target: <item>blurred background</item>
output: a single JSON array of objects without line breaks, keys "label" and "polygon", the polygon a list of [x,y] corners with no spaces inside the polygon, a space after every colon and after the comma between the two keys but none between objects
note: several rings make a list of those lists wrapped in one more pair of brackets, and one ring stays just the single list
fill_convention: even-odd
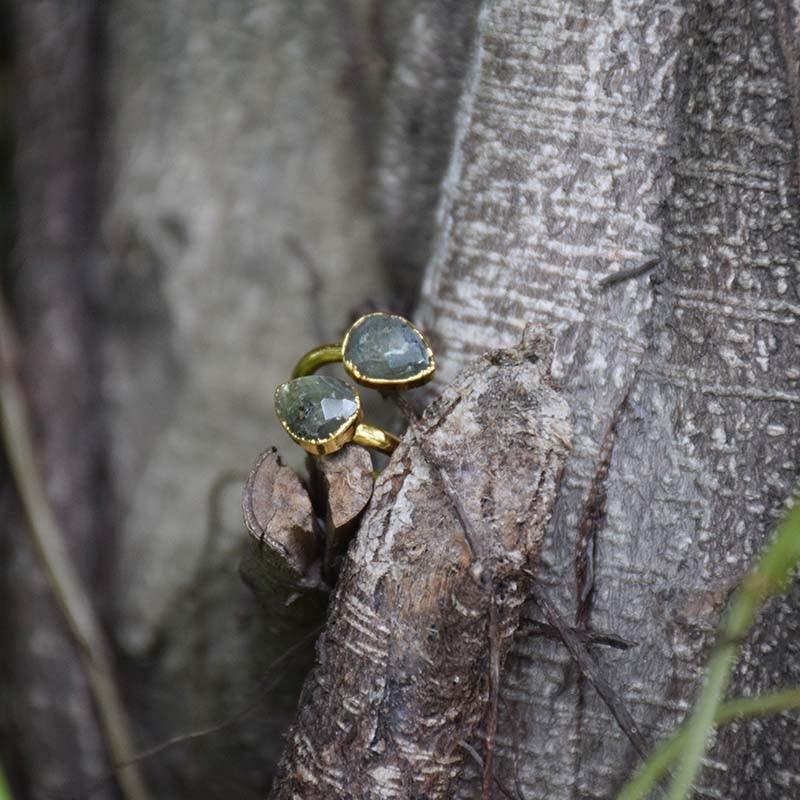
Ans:
[{"label": "blurred background", "polygon": [[[436,123],[451,114],[464,66],[461,54],[427,72],[424,91],[398,63],[428,58],[413,31],[411,5],[345,1],[195,2],[4,0],[0,9],[0,260],[4,297],[20,336],[22,377],[33,418],[42,474],[71,553],[113,643],[125,694],[142,748],[223,720],[262,700],[268,665],[280,650],[269,644],[270,621],[236,575],[243,535],[239,501],[243,479],[261,449],[278,443],[291,463],[302,464],[302,454],[285,439],[272,413],[272,393],[306,349],[338,338],[353,318],[373,307],[411,314],[430,247],[437,187],[448,156],[450,125]],[[116,797],[114,781],[94,785],[110,768],[78,656],[54,606],[22,523],[18,500],[2,465],[0,760],[17,797]],[[295,663],[256,717],[148,760],[144,765],[160,797],[262,797],[303,675]],[[466,35],[473,16],[468,14],[448,36]],[[396,101],[387,103],[387,84],[396,83]],[[431,141],[417,147],[425,128]]]}]

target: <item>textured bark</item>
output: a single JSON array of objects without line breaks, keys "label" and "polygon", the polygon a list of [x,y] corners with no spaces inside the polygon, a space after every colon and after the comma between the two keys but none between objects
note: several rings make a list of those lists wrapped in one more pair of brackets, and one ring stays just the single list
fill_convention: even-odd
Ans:
[{"label": "textured bark", "polygon": [[[439,239],[423,291],[423,324],[433,338],[445,378],[476,353],[513,340],[532,315],[555,326],[558,337],[554,373],[575,413],[575,441],[543,553],[542,580],[564,611],[577,610],[581,598],[593,597],[583,620],[641,643],[635,654],[602,654],[602,662],[652,742],[682,718],[691,703],[725,600],[772,529],[798,480],[800,433],[798,351],[799,209],[796,179],[796,5],[767,2],[590,4],[583,7],[501,0],[484,6],[471,81],[462,101],[457,137],[438,218]],[[513,754],[518,755],[526,798],[609,798],[636,763],[631,748],[592,689],[568,679],[564,649],[538,639],[519,642],[509,658],[499,739],[501,774],[509,781]],[[709,759],[697,792],[700,797],[790,798],[800,785],[796,719],[777,717],[726,729]],[[742,694],[797,683],[800,667],[796,629],[798,589],[766,613],[744,651],[732,691]],[[659,257],[656,270],[602,289],[601,277]],[[474,798],[480,790],[466,779],[459,796]]]},{"label": "textured bark", "polygon": [[[424,414],[417,433],[407,433],[375,486],[375,495],[343,566],[326,628],[318,644],[318,663],[305,684],[298,717],[281,764],[271,798],[448,798],[466,757],[461,741],[468,740],[489,709],[488,661],[493,637],[501,661],[516,630],[528,583],[524,570],[534,568],[555,497],[570,437],[569,410],[549,384],[550,341],[536,332],[516,350],[491,352],[466,369]],[[451,491],[459,498],[461,510],[454,508]],[[496,606],[496,631],[489,624]],[[465,528],[458,516],[470,520]]]},{"label": "textured bark", "polygon": [[[259,560],[281,566],[282,575],[275,574],[272,580],[276,590],[293,591],[304,581],[316,586],[320,584],[319,577],[310,575],[317,545],[317,541],[311,500],[295,471],[283,464],[273,448],[262,453],[256,462],[244,486],[242,501],[244,522],[249,532],[254,551],[260,555]],[[272,571],[265,568],[264,573],[268,575]],[[281,605],[277,597],[273,604]]]},{"label": "textured bark", "polygon": [[374,486],[374,470],[370,454],[366,449],[352,445],[332,455],[306,458],[313,484],[317,489],[313,493],[319,500],[324,510],[325,528],[325,547],[322,559],[322,574],[329,585],[333,586],[343,557],[351,540],[356,533],[363,513],[371,498]]},{"label": "textured bark", "polygon": [[[328,597],[320,601],[317,596],[320,592],[327,593],[335,581],[334,562],[341,557],[362,513],[371,497],[373,485],[373,466],[367,450],[351,445],[335,454],[312,459],[312,496],[292,468],[283,465],[274,447],[266,451],[258,458],[243,488],[242,507],[245,525],[250,535],[240,570],[245,580],[268,609],[273,620],[286,616],[288,624],[283,627],[296,628],[298,620],[310,615],[315,624],[321,623]],[[324,526],[318,525],[312,504],[323,511]],[[310,605],[308,613],[299,607]]]},{"label": "textured bark", "polygon": [[379,116],[372,138],[372,148],[375,152],[372,193],[380,235],[379,241],[382,255],[388,267],[395,297],[414,298],[418,296],[423,269],[429,260],[437,223],[435,214],[441,182],[448,165],[455,134],[454,118],[470,64],[480,0],[395,0],[390,3],[372,2],[377,56],[385,61],[385,75],[379,107]]}]

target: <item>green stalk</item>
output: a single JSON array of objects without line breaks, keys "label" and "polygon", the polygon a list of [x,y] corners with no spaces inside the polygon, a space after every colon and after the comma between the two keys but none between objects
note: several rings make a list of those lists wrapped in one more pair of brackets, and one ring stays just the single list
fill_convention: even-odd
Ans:
[{"label": "green stalk", "polygon": [[779,526],[775,538],[764,552],[756,568],[746,576],[735,594],[720,635],[720,640],[708,666],[706,680],[689,721],[681,730],[678,744],[674,743],[675,736],[657,750],[634,779],[619,794],[617,800],[630,800],[641,796],[653,787],[666,768],[677,755],[682,756],[669,789],[668,800],[686,800],[690,795],[692,785],[697,778],[710,736],[716,724],[721,702],[729,683],[732,670],[741,647],[763,603],[772,596],[783,591],[800,559],[800,503],[795,505]]},{"label": "green stalk", "polygon": [[[134,762],[136,752],[130,727],[120,693],[114,680],[112,661],[103,631],[86,590],[69,555],[64,535],[51,507],[38,467],[33,438],[24,392],[18,377],[20,358],[16,336],[2,298],[0,296],[0,447],[4,447],[20,499],[30,536],[54,599],[75,642],[84,667],[89,687],[95,700],[100,727],[114,763]],[[142,775],[135,764],[119,772],[119,785],[126,800],[149,800],[149,794]]]},{"label": "green stalk", "polygon": [[[624,787],[617,796],[617,800],[639,800],[652,790],[671,765],[681,754],[687,745],[687,726],[683,726],[662,742],[648,759],[646,763]],[[714,724],[718,726],[738,720],[777,713],[800,708],[800,687],[757,696],[733,699],[720,705],[714,718]]]},{"label": "green stalk", "polygon": [[1,765],[0,766],[0,800],[12,800],[10,789],[7,782]]}]

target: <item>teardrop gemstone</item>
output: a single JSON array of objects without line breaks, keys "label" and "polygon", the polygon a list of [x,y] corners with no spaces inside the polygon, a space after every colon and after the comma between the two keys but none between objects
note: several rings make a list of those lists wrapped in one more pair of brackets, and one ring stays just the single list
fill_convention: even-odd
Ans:
[{"label": "teardrop gemstone", "polygon": [[367,385],[388,386],[392,384],[417,385],[426,381],[432,376],[435,366],[432,352],[422,335],[409,321],[399,316],[383,313],[373,313],[361,318],[351,327],[343,344],[343,362],[348,372],[358,381]]},{"label": "teardrop gemstone", "polygon": [[294,379],[277,387],[275,394],[275,410],[279,420],[293,438],[307,442],[322,442],[331,438],[356,421],[360,410],[360,401],[352,388],[342,381],[328,376],[311,375]]}]

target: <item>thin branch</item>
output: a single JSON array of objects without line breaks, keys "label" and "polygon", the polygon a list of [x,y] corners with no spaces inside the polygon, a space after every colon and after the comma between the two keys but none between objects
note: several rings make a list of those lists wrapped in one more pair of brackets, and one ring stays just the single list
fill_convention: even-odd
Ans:
[{"label": "thin branch", "polygon": [[80,799],[89,797],[123,768],[146,761],[176,746],[217,734],[241,723],[265,705],[271,692],[285,679],[290,672],[284,672],[277,676],[271,676],[274,669],[303,647],[323,630],[324,625],[320,625],[308,632],[272,661],[264,671],[263,685],[256,700],[225,720],[182,734],[177,734],[141,751],[129,761],[114,764],[113,770],[99,779],[90,787],[81,794]]},{"label": "thin branch", "polygon": [[403,414],[425,459],[436,471],[445,494],[451,502],[460,524],[473,561],[475,561],[482,555],[472,523],[466,512],[462,501],[447,472],[431,450],[419,426],[419,420],[411,405],[405,398],[398,396],[393,398],[397,406]]},{"label": "thin branch", "polygon": [[481,562],[482,551],[470,518],[445,468],[430,449],[426,440],[419,429],[419,421],[411,406],[404,398],[398,397],[396,403],[404,415],[418,445],[426,461],[436,470],[445,494],[451,502],[460,524],[474,564],[480,569],[478,574],[488,588],[489,594],[489,618],[488,622],[489,640],[489,691],[490,695],[485,743],[485,757],[483,765],[482,800],[490,800],[493,777],[493,757],[498,718],[499,689],[500,679],[500,657],[496,600],[494,589],[494,577],[487,565]]},{"label": "thin branch", "polygon": [[[625,639],[614,633],[574,627],[569,625],[569,629],[579,642],[586,646],[600,645],[622,650],[627,650],[638,646],[637,642]],[[556,627],[547,623],[529,618],[523,616],[522,623],[526,626],[529,635],[562,642],[562,636]]]},{"label": "thin branch", "polygon": [[[608,682],[583,644],[566,623],[557,610],[534,583],[531,591],[532,597],[549,621],[558,630],[562,640],[583,674],[591,682],[642,759],[646,758],[648,747],[635,721],[622,700]],[[535,578],[534,574],[529,572],[530,577]]]},{"label": "thin branch", "polygon": [[483,800],[491,800],[491,789],[493,774],[493,763],[494,747],[498,723],[499,690],[500,680],[500,655],[498,629],[496,596],[492,589],[489,599],[489,685],[490,695],[486,729],[485,746],[485,758],[483,772]]},{"label": "thin branch", "polygon": [[[112,666],[104,636],[88,596],[68,554],[63,534],[54,516],[38,470],[24,394],[18,375],[19,351],[15,334],[2,297],[0,297],[0,431],[28,524],[28,530],[55,600],[64,617],[68,630],[77,643],[107,745],[114,761],[127,762],[136,757],[126,712],[113,677]],[[119,784],[127,800],[148,800],[149,794],[137,768],[131,765],[119,775]]]},{"label": "thin branch", "polygon": [[[604,677],[579,637],[575,635],[554,607],[535,586],[535,575],[529,571],[524,570],[534,581],[532,596],[569,650],[582,672],[591,682],[642,759],[646,757],[648,747],[635,721],[622,700]],[[460,497],[452,485],[446,471],[430,451],[419,429],[418,418],[405,398],[396,398],[395,401],[403,414],[426,460],[437,470],[445,492],[454,507],[473,557],[479,552],[475,534]],[[491,781],[492,746],[494,739],[493,725],[497,723],[496,701],[493,707],[490,703],[489,726],[487,733],[487,757],[484,765],[483,796],[485,800]],[[494,681],[493,669],[495,660],[498,656],[496,642],[490,642],[490,691]],[[499,684],[499,661],[496,680]]]},{"label": "thin branch", "polygon": [[652,271],[662,263],[663,258],[659,256],[647,260],[641,264],[631,268],[619,270],[605,276],[598,281],[597,286],[600,289],[606,289],[616,284],[642,276]]}]

